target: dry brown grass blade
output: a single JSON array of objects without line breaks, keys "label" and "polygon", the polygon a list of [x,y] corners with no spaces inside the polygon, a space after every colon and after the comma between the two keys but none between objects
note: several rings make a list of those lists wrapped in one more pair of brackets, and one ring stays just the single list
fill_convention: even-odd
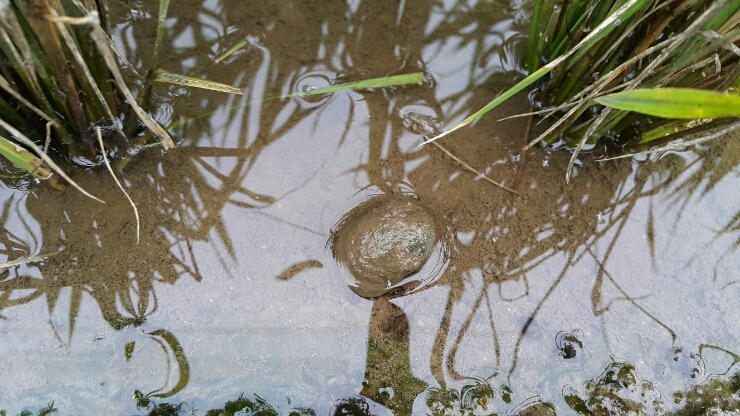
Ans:
[{"label": "dry brown grass blade", "polygon": [[103,159],[105,165],[115,181],[119,188],[124,194],[133,208],[135,216],[136,222],[136,231],[137,245],[140,241],[140,220],[137,207],[116,176],[108,160],[105,149],[100,128],[95,126],[96,135]]},{"label": "dry brown grass blade", "polygon": [[[528,150],[548,136],[564,123],[564,121],[572,117],[575,113],[579,111],[580,107],[585,104],[578,104],[571,109],[555,123],[546,130],[546,131],[526,145],[523,150]],[[583,102],[587,101],[584,98]]]},{"label": "dry brown grass blade", "polygon": [[[434,145],[454,160],[471,172],[482,178],[484,180],[500,188],[520,196],[519,192],[505,186],[504,185],[489,178],[483,173],[475,169],[461,159],[456,156],[437,142],[438,141],[431,141],[430,143]],[[425,140],[429,139],[425,136],[423,136]]]},{"label": "dry brown grass blade", "polygon": [[[576,105],[575,103],[565,103],[556,107],[543,110],[531,111],[524,113],[517,114],[505,117],[497,120],[497,122],[505,121],[507,120],[531,116],[551,113],[565,109]],[[550,116],[548,114],[545,118]]]},{"label": "dry brown grass blade", "polygon": [[57,253],[52,253],[50,254],[44,254],[26,257],[22,257],[11,261],[0,263],[0,270],[4,270],[9,268],[26,264],[38,262],[42,261]]},{"label": "dry brown grass blade", "polygon": [[[527,158],[527,150],[523,148],[520,157],[519,167],[514,181],[514,188],[520,189],[521,179],[522,181],[525,166]],[[530,116],[527,123],[523,137],[523,141],[525,145],[528,143],[530,133],[533,120],[534,116]],[[529,109],[530,114],[532,109],[532,105],[530,102]]]},{"label": "dry brown grass blade", "polygon": [[566,183],[569,183],[572,171],[574,165],[578,155],[585,145],[590,137],[596,130],[611,111],[611,107],[605,107],[597,118],[589,127],[589,128],[584,136],[578,144],[571,157],[566,171]]},{"label": "dry brown grass blade", "polygon": [[27,106],[30,109],[42,118],[48,122],[56,123],[45,113],[12,88],[4,76],[0,75],[0,87],[20,102]]},{"label": "dry brown grass blade", "polygon": [[154,71],[154,82],[164,83],[197,88],[226,93],[239,95],[243,95],[243,89],[226,84],[225,84],[204,79],[175,74],[169,72],[162,69],[158,69]]},{"label": "dry brown grass blade", "polygon": [[49,19],[53,11],[51,5],[40,0],[32,0],[28,2],[26,13],[28,24],[35,35],[49,69],[54,75],[54,86],[51,91],[57,110],[66,118],[68,123],[75,128],[78,141],[86,153],[91,153],[94,146],[91,133],[88,129],[89,124],[86,117],[86,111],[83,107],[80,86],[75,80],[73,69],[66,55],[64,46],[54,23]]},{"label": "dry brown grass blade", "polygon": [[34,64],[34,57],[24,31],[17,19],[15,13],[0,13],[0,22],[2,23],[4,30],[0,31],[5,43],[14,46],[6,48],[11,54],[13,60],[18,64],[17,67],[23,70],[18,72],[36,97],[43,93],[38,81],[36,74],[37,70],[43,72],[43,68],[37,68]]}]

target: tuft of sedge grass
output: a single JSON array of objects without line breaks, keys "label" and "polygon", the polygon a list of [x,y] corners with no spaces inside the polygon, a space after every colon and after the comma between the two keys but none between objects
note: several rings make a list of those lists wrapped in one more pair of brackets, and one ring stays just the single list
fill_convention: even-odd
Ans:
[{"label": "tuft of sedge grass", "polygon": [[640,8],[646,4],[649,0],[628,0],[624,4],[605,19],[595,28],[588,33],[581,41],[565,54],[548,63],[541,67],[511,88],[479,110],[452,128],[432,138],[424,143],[436,140],[456,130],[472,123],[500,104],[519,92],[531,86],[561,64],[568,65],[568,59],[579,52],[582,48],[592,48],[598,41],[602,39],[623,21],[631,16]]},{"label": "tuft of sedge grass", "polygon": [[[538,105],[558,117],[553,126],[526,147],[539,143],[565,142],[574,152],[571,167],[579,151],[594,144],[606,136],[617,137],[640,121],[640,117],[630,115],[641,106],[642,113],[669,118],[636,142],[647,142],[670,129],[690,132],[708,118],[737,116],[735,97],[720,94],[740,85],[740,49],[734,45],[740,41],[740,2],[733,0],[678,0],[674,1],[646,0],[556,0],[555,5],[559,10],[556,24],[548,27],[541,18],[553,4],[542,1],[535,2],[530,40],[523,59],[531,74],[480,110],[432,140],[470,124],[518,92],[539,85]],[[670,106],[672,112],[654,111],[659,106]],[[653,88],[662,88],[657,92],[642,92]],[[678,117],[697,121],[677,121]],[[631,105],[626,105],[624,100],[632,100]],[[640,96],[639,105],[633,98]],[[598,111],[584,111],[590,108]]]},{"label": "tuft of sedge grass", "polygon": [[[62,176],[58,166],[47,161],[46,152],[50,147],[69,161],[97,164],[106,150],[119,149],[115,154],[126,155],[131,147],[139,145],[136,137],[143,129],[148,131],[147,138],[155,137],[164,151],[175,146],[171,137],[137,102],[125,82],[118,62],[126,62],[111,41],[106,2],[88,2],[49,0],[12,0],[0,3],[0,138],[0,154],[22,169],[41,179],[40,172],[53,171]],[[160,0],[156,43],[151,62],[152,81],[240,94],[240,89],[216,82],[170,73],[158,67],[157,51],[165,36],[165,23],[169,0]],[[104,146],[98,146],[94,128],[102,128]],[[147,98],[151,82],[139,96]],[[129,114],[123,121],[114,115]],[[43,157],[35,150],[43,148]],[[33,166],[40,160],[44,161],[38,166]]]},{"label": "tuft of sedge grass", "polygon": [[[10,0],[0,5],[0,127],[0,133],[4,138],[1,154],[19,167],[29,172],[37,172],[41,168],[59,173],[58,165],[52,165],[45,160],[47,149],[53,148],[61,155],[71,161],[97,161],[98,153],[92,126],[106,128],[106,146],[125,149],[130,145],[122,124],[114,114],[118,114],[133,101],[123,97],[127,90],[119,70],[109,37],[101,27],[107,24],[106,10],[88,10],[80,2],[45,0]],[[142,121],[130,119],[131,131],[138,129]],[[159,126],[161,140],[172,140]],[[44,157],[27,152],[43,148]],[[33,171],[30,164],[42,159],[43,163]],[[97,7],[105,2],[86,2],[87,7]],[[25,151],[14,152],[14,147]]]}]

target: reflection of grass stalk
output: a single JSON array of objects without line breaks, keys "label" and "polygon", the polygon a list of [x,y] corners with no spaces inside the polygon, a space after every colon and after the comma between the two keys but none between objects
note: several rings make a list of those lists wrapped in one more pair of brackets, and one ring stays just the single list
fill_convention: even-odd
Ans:
[{"label": "reflection of grass stalk", "polygon": [[[661,138],[668,127],[688,129],[704,123],[698,122],[681,124],[674,121],[675,113],[662,112],[660,107],[675,109],[702,106],[703,112],[694,114],[698,120],[738,114],[736,104],[729,98],[720,103],[697,89],[723,92],[740,84],[740,49],[734,45],[740,40],[740,2],[733,0],[680,0],[669,2],[654,0],[556,0],[557,18],[551,14],[550,22],[544,22],[553,5],[545,0],[535,2],[530,40],[524,59],[531,75],[450,130],[442,133],[440,137],[471,123],[513,95],[542,80],[542,91],[539,97],[541,106],[570,109],[546,134],[539,137],[532,144],[542,140],[548,143],[558,140],[575,150],[573,162],[578,151],[608,135],[617,137],[636,126],[644,131],[646,126],[652,126],[655,130],[645,132],[642,142]],[[643,100],[637,103],[633,96],[625,95],[598,100],[608,92],[664,87],[693,88],[676,92],[666,99],[670,92],[635,92]],[[630,110],[667,118],[666,120],[627,115]],[[632,106],[611,106],[619,100],[623,103],[626,99],[632,100]],[[600,114],[587,108],[603,109]]]}]

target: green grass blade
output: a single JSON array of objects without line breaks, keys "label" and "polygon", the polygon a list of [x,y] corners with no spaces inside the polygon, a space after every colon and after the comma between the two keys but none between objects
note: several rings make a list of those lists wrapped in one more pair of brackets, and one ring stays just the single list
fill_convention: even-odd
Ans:
[{"label": "green grass blade", "polygon": [[[281,96],[264,99],[258,104],[263,104],[287,98],[313,96],[343,91],[360,89],[377,88],[415,84],[420,84],[423,80],[423,74],[422,72],[378,78],[351,83],[333,85],[312,90],[308,92],[303,92],[288,94]],[[166,130],[174,129],[201,119],[210,117],[217,113],[235,111],[244,108],[249,107],[251,103],[241,105],[233,106],[229,108],[198,115],[174,122],[167,127]]]},{"label": "green grass blade", "polygon": [[540,66],[539,47],[545,35],[537,33],[540,29],[540,21],[544,5],[544,0],[535,0],[535,2],[531,19],[531,25],[528,44],[524,56],[525,66],[529,72],[535,71]]},{"label": "green grass blade", "polygon": [[223,54],[218,57],[214,62],[216,64],[220,63],[245,46],[249,43],[251,36],[248,36],[229,49]]},{"label": "green grass blade", "polygon": [[393,86],[399,86],[413,84],[420,84],[423,80],[423,73],[419,72],[408,74],[377,78],[350,83],[334,85],[315,89],[308,92],[302,93],[290,94],[284,97],[295,96],[309,96],[320,95],[343,91],[363,89],[372,89]]},{"label": "green grass blade", "polygon": [[19,131],[0,117],[0,127],[7,131],[11,135],[27,147],[33,150],[40,159],[71,185],[76,188],[82,193],[87,196],[102,203],[106,203],[86,191],[67,175],[64,172],[51,158],[34,143]]},{"label": "green grass blade", "polygon": [[570,61],[572,66],[572,64],[579,61],[586,53],[600,41],[621,25],[626,24],[625,22],[636,12],[652,0],[631,0],[625,4],[607,18],[593,31],[592,36],[588,36],[581,44],[582,45]]},{"label": "green grass blade", "polygon": [[160,0],[160,5],[159,9],[157,30],[156,37],[152,59],[152,63],[151,68],[153,70],[157,68],[158,62],[158,48],[164,36],[166,22],[170,0]]},{"label": "green grass blade", "polygon": [[514,95],[528,87],[548,73],[554,68],[553,63],[562,61],[562,58],[548,65],[542,67],[506,91],[501,95],[489,103],[484,107],[472,115],[463,120],[463,121],[451,129],[444,132],[422,143],[425,144],[433,141],[445,136],[450,133],[471,123]]},{"label": "green grass blade", "polygon": [[548,67],[542,67],[526,78],[514,86],[492,101],[480,110],[467,118],[460,124],[466,125],[474,121],[504,101],[531,85],[552,70]]},{"label": "green grass blade", "polygon": [[630,153],[604,159],[600,159],[601,162],[605,161],[637,156],[673,150],[683,150],[687,147],[703,143],[722,137],[737,140],[740,136],[740,122],[737,121],[733,123],[716,127],[708,130],[692,134],[690,132],[683,137],[681,141],[657,148],[651,149],[636,153]]},{"label": "green grass blade", "polygon": [[28,151],[6,139],[0,136],[0,153],[16,166],[30,173],[35,177],[39,179],[45,179],[52,173],[42,165],[42,161]]},{"label": "green grass blade", "polygon": [[565,52],[567,47],[577,30],[582,27],[584,22],[588,17],[588,13],[584,10],[577,9],[575,8],[581,5],[572,5],[573,10],[569,12],[570,17],[567,17],[568,21],[572,19],[574,23],[568,27],[570,25],[563,25],[563,33],[558,35],[551,43],[554,47],[550,52],[548,56],[548,60],[551,61]]},{"label": "green grass blade", "polygon": [[594,99],[599,103],[613,108],[641,113],[665,118],[688,119],[702,119],[724,117],[740,116],[740,96],[720,93],[712,91],[683,88],[665,88],[661,89],[639,89],[612,94]]},{"label": "green grass blade", "polygon": [[640,139],[636,144],[644,144],[674,134],[684,132],[706,123],[713,119],[705,119],[703,120],[677,120],[657,127],[642,134]]}]

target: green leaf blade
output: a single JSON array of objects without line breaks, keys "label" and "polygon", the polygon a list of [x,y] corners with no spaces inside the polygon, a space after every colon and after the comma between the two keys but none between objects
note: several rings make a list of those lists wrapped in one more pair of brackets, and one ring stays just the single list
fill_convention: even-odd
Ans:
[{"label": "green leaf blade", "polygon": [[43,166],[42,161],[29,152],[18,145],[0,136],[0,154],[3,156],[19,168],[24,170],[30,173],[39,179],[45,179],[49,177],[51,172]]},{"label": "green leaf blade", "polygon": [[683,119],[702,119],[740,116],[740,96],[711,91],[685,88],[665,88],[661,89],[639,89],[612,94],[594,99],[597,103],[617,109],[638,112],[644,114],[666,118]]},{"label": "green leaf blade", "polygon": [[315,89],[305,93],[297,94],[303,96],[308,96],[319,95],[349,90],[368,89],[383,88],[383,87],[407,85],[412,84],[421,84],[423,80],[423,72],[417,72],[415,73],[405,74],[366,80],[350,83],[333,85]]},{"label": "green leaf blade", "polygon": [[539,69],[506,91],[501,95],[487,104],[487,105],[461,122],[460,125],[466,125],[476,120],[500,104],[513,96],[531,85],[545,75],[551,71],[551,67],[546,66]]}]

